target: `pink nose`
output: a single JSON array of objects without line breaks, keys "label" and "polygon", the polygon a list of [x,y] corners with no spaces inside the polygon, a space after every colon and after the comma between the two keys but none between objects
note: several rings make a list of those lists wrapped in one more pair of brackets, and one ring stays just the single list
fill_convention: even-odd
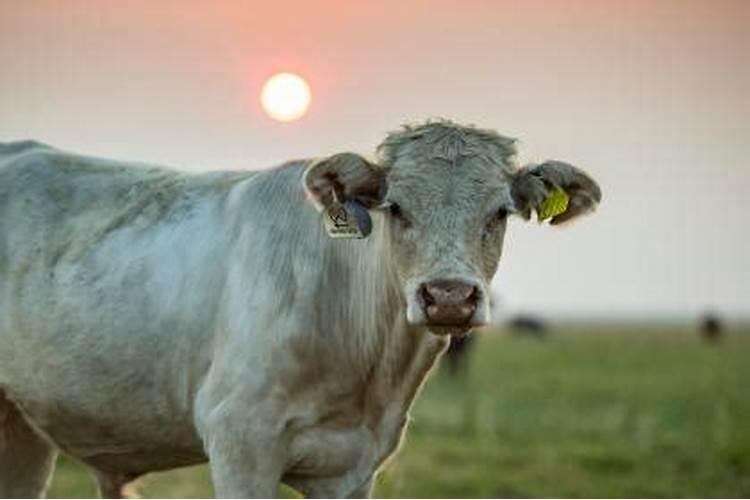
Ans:
[{"label": "pink nose", "polygon": [[420,289],[420,297],[424,311],[429,323],[433,325],[454,326],[460,326],[469,323],[476,309],[479,296],[479,289],[474,285],[455,280],[436,280],[422,285]]}]

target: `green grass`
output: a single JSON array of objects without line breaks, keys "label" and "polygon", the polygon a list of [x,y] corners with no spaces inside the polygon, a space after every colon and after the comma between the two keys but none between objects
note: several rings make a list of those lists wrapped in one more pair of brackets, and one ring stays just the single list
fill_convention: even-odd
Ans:
[{"label": "green grass", "polygon": [[[722,345],[706,346],[690,328],[568,328],[551,331],[546,341],[512,337],[502,332],[483,332],[477,344],[467,378],[457,381],[440,372],[431,378],[413,410],[413,418],[402,450],[386,466],[374,493],[382,497],[750,497],[750,332],[733,330]],[[142,483],[141,494],[147,497],[204,497],[213,495],[207,469],[203,466],[148,476]],[[88,474],[71,460],[63,459],[59,464],[50,493],[51,497],[89,497],[95,492]]]}]

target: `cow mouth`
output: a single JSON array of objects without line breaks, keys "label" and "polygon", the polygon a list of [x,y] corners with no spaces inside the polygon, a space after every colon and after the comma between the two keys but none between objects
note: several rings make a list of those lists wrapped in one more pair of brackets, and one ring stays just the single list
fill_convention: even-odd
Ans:
[{"label": "cow mouth", "polygon": [[438,336],[446,336],[448,335],[456,337],[462,337],[470,333],[474,326],[469,324],[463,325],[449,325],[431,324],[427,324],[427,329],[432,333]]},{"label": "cow mouth", "polygon": [[430,331],[436,335],[442,336],[449,335],[459,337],[466,335],[471,329],[477,325],[472,321],[477,308],[476,304],[462,304],[440,305],[433,304],[428,301],[424,304],[424,310],[427,317],[426,326]]}]

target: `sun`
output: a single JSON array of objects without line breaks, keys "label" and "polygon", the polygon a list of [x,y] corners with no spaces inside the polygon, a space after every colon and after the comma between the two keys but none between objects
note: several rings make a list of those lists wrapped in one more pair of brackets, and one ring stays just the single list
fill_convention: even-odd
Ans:
[{"label": "sun", "polygon": [[270,117],[278,121],[287,122],[296,120],[304,116],[308,109],[311,99],[311,92],[308,83],[301,77],[293,73],[283,72],[274,75],[267,80],[262,89],[260,96],[260,101],[263,109]]}]

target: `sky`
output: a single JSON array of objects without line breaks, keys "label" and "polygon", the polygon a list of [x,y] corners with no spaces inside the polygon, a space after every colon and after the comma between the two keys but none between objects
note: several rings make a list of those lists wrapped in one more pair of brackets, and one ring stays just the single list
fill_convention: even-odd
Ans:
[{"label": "sky", "polygon": [[[510,224],[500,269],[493,283],[504,311],[595,317],[694,317],[710,309],[733,318],[750,318],[750,226],[748,222],[750,179],[750,1],[724,0],[392,1],[160,1],[0,0],[0,141],[33,138],[75,152],[163,164],[190,171],[267,168],[292,158],[314,157],[351,149],[370,156],[388,131],[435,116],[492,129],[519,140],[522,162],[561,159],[582,167],[601,183],[605,199],[595,214],[560,229],[517,220]],[[264,81],[278,70],[299,73],[310,83],[313,98],[309,113],[299,121],[281,125],[262,113],[257,99]]]}]

